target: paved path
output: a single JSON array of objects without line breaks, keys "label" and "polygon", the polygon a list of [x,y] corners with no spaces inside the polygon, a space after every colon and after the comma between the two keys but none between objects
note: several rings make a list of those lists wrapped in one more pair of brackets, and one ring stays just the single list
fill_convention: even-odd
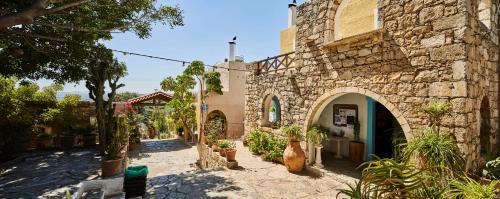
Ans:
[{"label": "paved path", "polygon": [[[237,170],[228,170],[223,168],[202,170],[196,168],[194,164],[198,158],[196,147],[190,147],[178,140],[147,140],[142,142],[140,149],[130,154],[130,164],[135,165],[147,165],[150,171],[148,182],[148,198],[175,198],[335,198],[338,188],[345,186],[342,182],[351,182],[355,180],[353,173],[343,172],[349,175],[330,173],[320,178],[306,172],[299,174],[290,174],[283,165],[263,161],[258,157],[251,155],[245,147],[238,141],[237,159],[241,168]],[[81,181],[99,178],[100,160],[97,150],[81,149],[64,152],[55,151],[49,152],[32,153],[21,161],[9,166],[0,169],[0,198],[61,198],[67,190],[75,191],[74,186]]]},{"label": "paved path", "polygon": [[81,149],[76,149],[64,152],[60,151],[54,151],[31,153],[26,156],[14,164],[0,168],[0,198],[55,198],[60,199],[65,194],[66,190],[74,190],[74,186],[80,182],[86,180],[97,179],[100,166],[100,160],[97,150]]},{"label": "paved path", "polygon": [[345,187],[344,182],[353,182],[355,178],[348,175],[329,173],[325,176],[320,178],[306,172],[299,174],[290,174],[283,165],[263,161],[258,157],[252,155],[238,142],[237,159],[241,168],[237,170],[228,170],[224,168],[203,170],[192,167],[198,156],[195,147],[188,147],[178,140],[168,140],[166,141],[144,141],[140,149],[141,153],[131,154],[131,165],[148,165],[150,172],[148,183],[149,193],[156,198],[334,198],[337,194],[336,189]]}]

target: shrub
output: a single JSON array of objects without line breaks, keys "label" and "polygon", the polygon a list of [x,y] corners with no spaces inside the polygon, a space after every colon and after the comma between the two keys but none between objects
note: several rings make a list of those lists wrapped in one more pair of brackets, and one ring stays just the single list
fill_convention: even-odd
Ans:
[{"label": "shrub", "polygon": [[299,125],[295,124],[294,124],[287,126],[282,129],[284,130],[282,130],[285,135],[287,135],[290,141],[302,141],[304,137],[302,133],[302,129]]},{"label": "shrub", "polygon": [[269,140],[269,135],[265,132],[259,129],[252,131],[249,135],[248,140],[248,144],[250,151],[256,154],[260,154],[264,152],[264,149],[267,144]]},{"label": "shrub", "polygon": [[264,159],[270,161],[276,160],[279,158],[283,157],[283,154],[287,144],[287,140],[274,137],[273,137],[269,139],[269,141],[265,147],[264,151]]},{"label": "shrub", "polygon": [[483,176],[488,178],[491,179],[500,179],[500,157],[499,157],[494,160],[487,162],[486,165],[485,169],[483,171]]},{"label": "shrub", "polygon": [[433,169],[447,168],[458,172],[462,170],[464,164],[464,160],[462,157],[457,145],[456,145],[451,137],[447,135],[441,135],[431,129],[427,129],[422,136],[417,137],[406,143],[403,152],[406,159],[413,157],[417,157],[426,165],[419,165],[422,167]]}]

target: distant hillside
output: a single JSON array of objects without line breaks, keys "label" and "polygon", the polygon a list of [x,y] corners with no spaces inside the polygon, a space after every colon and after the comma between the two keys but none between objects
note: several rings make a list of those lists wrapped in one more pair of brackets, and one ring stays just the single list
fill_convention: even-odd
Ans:
[{"label": "distant hillside", "polygon": [[[78,91],[76,92],[58,92],[57,94],[57,98],[59,99],[63,99],[65,95],[70,94],[76,94],[82,96],[82,100],[85,101],[92,101],[89,97],[88,92]],[[106,95],[105,97],[107,97]]]}]

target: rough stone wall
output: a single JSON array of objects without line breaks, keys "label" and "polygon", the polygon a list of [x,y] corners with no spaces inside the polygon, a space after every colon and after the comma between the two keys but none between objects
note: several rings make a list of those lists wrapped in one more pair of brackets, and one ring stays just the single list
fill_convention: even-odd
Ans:
[{"label": "rough stone wall", "polygon": [[490,137],[490,141],[492,149],[497,148],[498,124],[498,52],[497,17],[497,11],[498,1],[491,1],[492,5],[490,9],[491,15],[491,20],[488,25],[487,21],[482,22],[478,19],[486,20],[485,16],[480,16],[478,7],[479,1],[469,1],[470,5],[467,6],[472,9],[467,9],[467,27],[461,36],[467,47],[467,58],[457,66],[466,72],[456,74],[467,82],[467,98],[465,103],[466,107],[467,115],[463,131],[463,136],[457,137],[458,141],[463,143],[459,146],[469,152],[471,151],[468,164],[480,164],[474,166],[479,166],[483,163],[480,161],[473,161],[480,159],[480,129],[481,125],[480,118],[480,113],[481,103],[483,99],[487,99],[489,106],[491,130]]},{"label": "rough stone wall", "polygon": [[[368,95],[387,107],[401,121],[407,121],[405,132],[408,138],[421,133],[420,129],[428,124],[425,115],[418,112],[418,108],[431,100],[443,100],[452,102],[452,111],[444,120],[442,130],[453,134],[457,139],[460,148],[468,160],[468,168],[476,168],[473,162],[478,156],[477,146],[478,124],[477,116],[482,93],[488,93],[492,112],[492,123],[496,131],[497,121],[496,99],[497,93],[497,48],[492,39],[485,39],[476,36],[469,38],[469,34],[478,31],[473,18],[469,12],[471,0],[379,0],[379,22],[382,28],[376,31],[333,42],[332,35],[334,24],[333,17],[342,0],[312,0],[299,6],[297,24],[297,45],[295,67],[266,73],[256,73],[256,64],[247,65],[246,102],[245,132],[260,127],[263,111],[263,99],[271,93],[279,97],[282,108],[282,125],[293,123],[309,125],[310,115],[317,111],[317,101],[326,93],[333,93],[337,90],[344,92],[355,92]],[[486,51],[488,56],[483,56]]]},{"label": "rough stone wall", "polygon": [[226,167],[232,169],[236,168],[238,166],[238,162],[228,162],[226,158],[219,155],[219,152],[214,152],[211,148],[204,144],[199,144],[198,143],[197,148],[199,155],[198,166],[203,169],[208,168],[213,168]]}]

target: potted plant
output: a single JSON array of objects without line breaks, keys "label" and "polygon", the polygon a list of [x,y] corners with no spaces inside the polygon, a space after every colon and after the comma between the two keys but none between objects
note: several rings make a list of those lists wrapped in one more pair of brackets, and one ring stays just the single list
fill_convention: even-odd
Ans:
[{"label": "potted plant", "polygon": [[360,125],[359,121],[356,121],[354,125],[354,140],[349,142],[349,153],[351,161],[358,164],[362,163],[364,159],[364,155],[365,145],[364,143],[360,141]]},{"label": "potted plant", "polygon": [[226,144],[224,150],[225,152],[227,161],[236,161],[235,158],[237,150],[236,149],[236,143],[233,141],[226,140],[227,142],[227,146]]},{"label": "potted plant", "polygon": [[226,149],[228,149],[231,144],[232,143],[228,140],[219,140],[218,143],[219,150],[219,154],[223,157],[226,157]]},{"label": "potted plant", "polygon": [[108,177],[116,175],[120,173],[121,171],[123,157],[121,156],[121,152],[123,148],[120,143],[116,140],[113,140],[112,142],[106,149],[104,158],[101,164],[102,172],[102,177]]},{"label": "potted plant", "polygon": [[319,167],[323,167],[321,157],[321,150],[325,144],[329,141],[328,134],[328,129],[318,125],[314,125],[306,134],[307,139],[315,146],[316,150],[316,159],[315,166]]},{"label": "potted plant", "polygon": [[129,151],[134,151],[138,143],[140,143],[140,137],[141,135],[138,124],[137,126],[134,126],[129,135],[129,143],[128,141],[129,147]]},{"label": "potted plant", "polygon": [[273,123],[275,120],[275,113],[276,111],[274,107],[272,105],[269,109],[269,122]]},{"label": "potted plant", "polygon": [[302,128],[295,124],[283,128],[283,133],[288,136],[288,144],[284,152],[283,157],[283,161],[289,172],[296,173],[294,172],[299,172],[303,169],[305,161],[305,154],[300,145],[300,143],[303,139]]},{"label": "potted plant", "polygon": [[216,141],[217,143],[217,135],[214,133],[210,133],[206,136],[207,144],[209,147],[213,147],[212,146]]}]

